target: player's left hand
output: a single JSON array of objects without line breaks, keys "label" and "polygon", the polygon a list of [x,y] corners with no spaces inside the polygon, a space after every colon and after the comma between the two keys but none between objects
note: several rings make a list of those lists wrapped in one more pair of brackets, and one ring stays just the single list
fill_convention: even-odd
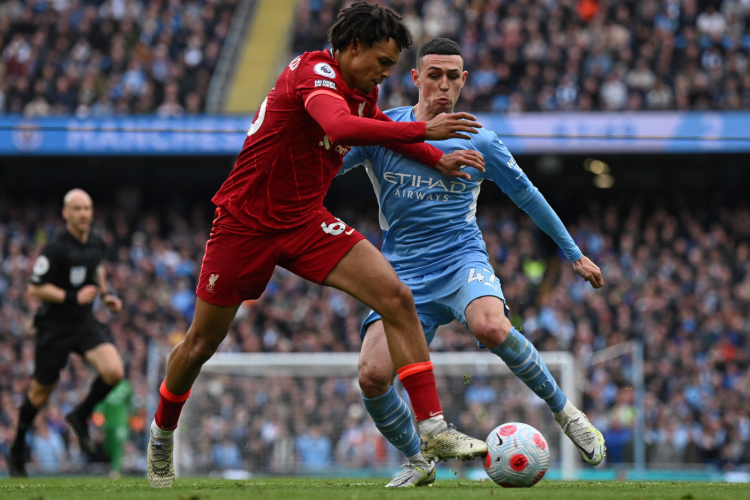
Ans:
[{"label": "player's left hand", "polygon": [[109,309],[113,313],[119,313],[122,309],[123,305],[122,300],[112,294],[108,294],[104,296],[103,300],[105,304]]},{"label": "player's left hand", "polygon": [[582,256],[579,260],[573,263],[574,271],[586,281],[590,283],[592,287],[596,289],[605,286],[600,268],[597,266],[589,259],[585,256]]},{"label": "player's left hand", "polygon": [[470,174],[461,170],[462,167],[466,166],[478,169],[482,172],[485,172],[484,164],[485,164],[483,156],[478,151],[472,150],[459,150],[443,155],[434,168],[446,176],[462,178],[466,180],[471,180]]}]

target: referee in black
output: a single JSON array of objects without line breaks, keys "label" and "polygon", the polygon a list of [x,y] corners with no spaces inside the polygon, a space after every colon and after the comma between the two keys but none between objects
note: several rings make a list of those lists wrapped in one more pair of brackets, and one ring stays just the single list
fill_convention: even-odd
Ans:
[{"label": "referee in black", "polygon": [[66,416],[66,420],[78,437],[81,449],[90,456],[95,450],[88,433],[88,421],[95,405],[104,399],[113,387],[119,383],[124,373],[123,362],[105,326],[97,321],[92,314],[93,303],[98,295],[111,312],[116,313],[122,309],[122,301],[107,291],[105,276],[101,263],[105,252],[105,243],[100,237],[90,234],[93,212],[92,200],[86,192],[80,189],[74,189],[65,194],[62,214],[67,226],[42,251],[35,263],[28,290],[30,295],[41,299],[42,303],[35,316],[34,323],[36,328],[35,369],[31,384],[20,411],[17,433],[9,453],[9,474],[15,477],[28,476],[25,466],[25,436],[37,412],[47,401],[71,352],[80,354],[98,373],[85,400]]}]

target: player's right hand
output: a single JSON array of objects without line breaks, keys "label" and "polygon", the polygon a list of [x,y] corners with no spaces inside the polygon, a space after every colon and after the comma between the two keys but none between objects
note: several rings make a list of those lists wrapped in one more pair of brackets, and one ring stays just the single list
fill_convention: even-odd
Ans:
[{"label": "player's right hand", "polygon": [[574,271],[586,281],[590,283],[593,288],[600,288],[604,286],[604,281],[600,268],[584,255],[579,260],[573,263]]},{"label": "player's right hand", "polygon": [[79,289],[77,293],[77,301],[79,305],[83,305],[92,303],[95,299],[98,293],[99,289],[94,285],[87,285]]},{"label": "player's right hand", "polygon": [[482,172],[485,172],[485,162],[483,157],[478,151],[472,150],[458,150],[443,155],[435,167],[435,169],[439,171],[444,175],[452,177],[458,177],[467,180],[471,180],[470,174],[460,169],[465,166],[476,168]]},{"label": "player's right hand", "polygon": [[463,139],[471,139],[470,134],[476,134],[482,126],[473,115],[463,112],[450,114],[448,113],[441,113],[426,123],[426,129],[425,140],[442,140],[454,138]]}]

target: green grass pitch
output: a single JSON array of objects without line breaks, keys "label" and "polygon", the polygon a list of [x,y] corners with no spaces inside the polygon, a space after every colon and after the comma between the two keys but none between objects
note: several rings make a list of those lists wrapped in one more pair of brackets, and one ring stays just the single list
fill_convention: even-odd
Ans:
[{"label": "green grass pitch", "polygon": [[0,479],[0,500],[100,499],[105,500],[166,499],[177,500],[233,500],[237,499],[278,500],[284,499],[317,500],[361,500],[393,498],[423,500],[439,499],[534,500],[542,499],[561,500],[650,500],[654,499],[679,500],[750,500],[750,484],[657,482],[555,482],[543,481],[531,489],[503,489],[488,481],[479,482],[455,480],[438,482],[432,487],[411,489],[385,490],[386,480],[310,479],[291,478],[283,479],[261,479],[244,481],[200,479],[180,479],[171,490],[152,490],[144,479],[66,478]]}]

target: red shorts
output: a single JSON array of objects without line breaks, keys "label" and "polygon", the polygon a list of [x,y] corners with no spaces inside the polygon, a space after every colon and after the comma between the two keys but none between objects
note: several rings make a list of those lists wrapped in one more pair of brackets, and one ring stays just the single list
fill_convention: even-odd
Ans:
[{"label": "red shorts", "polygon": [[322,284],[329,273],[351,248],[365,237],[326,211],[322,212],[305,225],[289,230],[266,232],[257,231],[242,224],[228,212],[218,207],[204,257],[197,289],[198,297],[211,304],[222,306],[232,306],[247,300],[257,299],[264,291],[277,265],[315,283]]}]

